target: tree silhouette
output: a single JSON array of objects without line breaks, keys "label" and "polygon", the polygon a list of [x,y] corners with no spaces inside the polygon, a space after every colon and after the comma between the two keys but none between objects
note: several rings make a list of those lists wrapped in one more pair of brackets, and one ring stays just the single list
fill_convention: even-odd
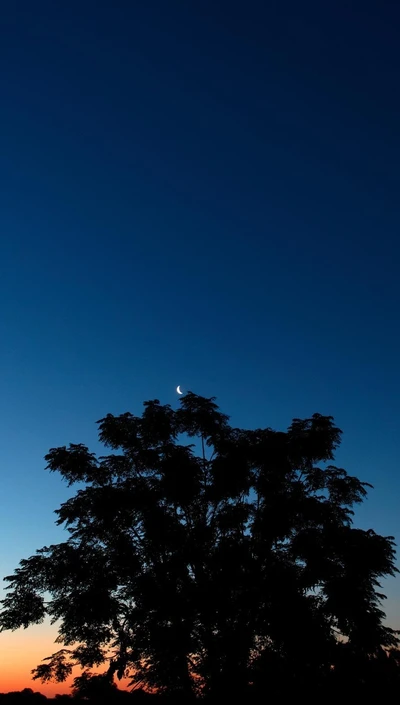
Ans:
[{"label": "tree silhouette", "polygon": [[1,629],[15,629],[43,621],[46,615],[59,624],[59,641],[64,647],[33,670],[35,679],[64,681],[77,663],[84,671],[75,689],[89,688],[90,669],[105,663],[106,673],[94,685],[112,687],[113,679],[129,675],[132,687],[151,689],[187,701],[199,694],[217,698],[268,694],[349,686],[359,689],[384,676],[394,683],[398,677],[397,634],[384,625],[379,588],[381,577],[394,574],[394,539],[352,527],[353,506],[365,498],[367,485],[331,463],[342,434],[330,417],[315,414],[308,420],[295,419],[286,433],[263,428],[251,431],[233,428],[212,399],[187,393],[177,411],[157,400],[145,402],[141,418],[128,413],[118,416],[108,415],[98,422],[101,442],[112,452],[98,458],[83,445],[53,448],[45,458],[51,471],[59,471],[68,484],[81,484],[76,494],[57,509],[58,523],[68,528],[69,538],[63,543],[42,548],[5,579],[10,583],[0,619]]},{"label": "tree silhouette", "polygon": [[72,694],[74,697],[92,701],[108,703],[113,701],[117,692],[117,687],[108,673],[94,675],[87,671],[84,671],[81,675],[75,678],[73,683]]},{"label": "tree silhouette", "polygon": [[10,692],[6,694],[0,694],[0,703],[11,705],[45,705],[49,700],[42,694],[38,692],[33,692],[32,688],[25,688],[21,691],[16,691]]}]

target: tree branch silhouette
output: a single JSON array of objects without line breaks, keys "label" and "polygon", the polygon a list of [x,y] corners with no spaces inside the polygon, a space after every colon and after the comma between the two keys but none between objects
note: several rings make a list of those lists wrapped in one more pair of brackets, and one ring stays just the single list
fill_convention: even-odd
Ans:
[{"label": "tree branch silhouette", "polygon": [[[220,412],[214,400],[187,393],[176,411],[156,400],[145,402],[142,416],[109,414],[98,422],[100,440],[112,453],[96,458],[82,443],[51,449],[46,457],[48,470],[59,473],[69,486],[84,485],[57,510],[57,524],[65,526],[68,536],[65,542],[40,549],[7,577],[8,591],[0,618],[1,629],[15,629],[43,621],[46,616],[59,625],[58,642],[65,646],[34,670],[35,679],[64,681],[76,663],[84,672],[74,682],[80,692],[97,692],[103,687],[113,690],[113,680],[129,674],[131,684],[189,700],[201,694],[213,697],[265,697],[275,692],[301,692],[301,688],[334,692],[335,687],[373,688],[378,672],[398,678],[397,633],[383,624],[381,579],[396,572],[394,539],[353,527],[353,508],[365,498],[369,486],[332,464],[342,434],[331,417],[315,414],[309,419],[295,419],[285,433],[267,429],[246,430],[230,427],[228,416]],[[104,663],[104,677],[95,677],[87,670]]]}]

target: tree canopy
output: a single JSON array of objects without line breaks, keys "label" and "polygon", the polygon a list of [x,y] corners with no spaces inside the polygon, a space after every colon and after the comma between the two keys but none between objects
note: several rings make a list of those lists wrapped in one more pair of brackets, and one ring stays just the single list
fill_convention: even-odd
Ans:
[{"label": "tree canopy", "polygon": [[42,622],[47,615],[58,625],[60,650],[36,666],[35,679],[64,681],[78,664],[83,672],[75,680],[75,688],[88,688],[92,668],[104,665],[104,674],[95,681],[113,689],[114,678],[129,677],[132,687],[152,689],[164,694],[184,697],[263,694],[305,688],[321,689],[345,682],[359,688],[383,669],[388,678],[398,678],[397,634],[382,622],[380,579],[396,572],[394,539],[353,527],[353,507],[365,498],[367,484],[332,464],[342,434],[331,417],[315,414],[309,419],[294,419],[286,432],[265,429],[247,430],[232,427],[214,400],[189,393],[182,397],[177,411],[157,400],[145,402],[142,415],[108,415],[98,422],[100,440],[110,453],[97,457],[81,444],[51,449],[46,458],[48,469],[80,489],[57,510],[57,522],[69,531],[65,542],[40,548],[33,557],[22,560],[12,576],[7,576],[8,590],[0,617],[0,629],[15,629]]}]

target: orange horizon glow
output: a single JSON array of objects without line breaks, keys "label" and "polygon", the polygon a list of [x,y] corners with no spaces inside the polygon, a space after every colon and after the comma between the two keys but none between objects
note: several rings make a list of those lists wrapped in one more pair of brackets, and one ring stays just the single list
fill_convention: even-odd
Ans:
[{"label": "orange horizon glow", "polygon": [[[27,687],[36,692],[40,692],[50,698],[58,694],[70,694],[74,677],[80,674],[81,670],[77,667],[69,678],[64,683],[43,683],[38,680],[33,680],[31,671],[43,661],[43,659],[62,648],[62,645],[54,643],[57,636],[57,629],[55,625],[44,624],[31,626],[25,630],[21,628],[14,632],[6,632],[0,633],[0,693],[7,693],[13,691],[20,691]],[[122,689],[128,685],[130,679],[124,679],[116,684]],[[101,668],[92,670],[102,672]]]},{"label": "orange horizon glow", "polygon": [[0,693],[6,693],[12,691],[19,691],[25,688],[30,688],[34,691],[38,691],[49,697],[59,694],[70,693],[73,676],[63,683],[43,683],[37,680],[33,680],[31,671],[46,657],[60,649],[60,645],[54,643],[57,636],[57,628],[45,625],[34,625],[25,630],[21,629],[14,632],[4,632],[0,634]]}]

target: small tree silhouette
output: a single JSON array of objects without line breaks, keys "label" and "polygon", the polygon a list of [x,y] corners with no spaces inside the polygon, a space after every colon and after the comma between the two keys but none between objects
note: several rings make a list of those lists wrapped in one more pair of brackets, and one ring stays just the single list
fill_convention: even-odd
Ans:
[{"label": "small tree silhouette", "polygon": [[113,700],[117,690],[117,686],[113,683],[112,678],[108,673],[102,674],[93,674],[85,670],[82,674],[74,679],[72,692],[73,696],[98,702],[109,702]]},{"label": "small tree silhouette", "polygon": [[[59,624],[59,640],[65,647],[34,669],[35,678],[64,681],[76,663],[86,672],[74,682],[78,693],[89,687],[112,688],[112,679],[130,675],[132,687],[143,687],[188,700],[200,693],[214,697],[247,696],[313,688],[315,692],[349,682],[359,689],[382,673],[398,679],[398,658],[394,649],[398,642],[395,632],[384,625],[378,589],[382,577],[395,574],[393,538],[352,527],[352,507],[364,499],[367,485],[331,464],[342,433],[329,417],[317,414],[306,420],[295,419],[286,433],[263,428],[252,431],[232,428],[213,400],[187,393],[177,411],[154,400],[145,403],[142,416],[108,415],[99,422],[100,439],[112,452],[97,459],[83,444],[52,449],[46,457],[49,470],[59,472],[68,483],[85,485],[57,510],[59,524],[66,526],[70,537],[63,543],[42,548],[6,579],[10,584],[0,621],[1,629],[13,629],[42,621],[46,615]],[[106,675],[90,679],[85,669],[106,663]]]},{"label": "small tree silhouette", "polygon": [[34,692],[31,688],[24,688],[23,690],[10,692],[6,694],[0,694],[0,703],[11,705],[45,705],[46,702],[48,702],[46,696],[38,692]]}]

